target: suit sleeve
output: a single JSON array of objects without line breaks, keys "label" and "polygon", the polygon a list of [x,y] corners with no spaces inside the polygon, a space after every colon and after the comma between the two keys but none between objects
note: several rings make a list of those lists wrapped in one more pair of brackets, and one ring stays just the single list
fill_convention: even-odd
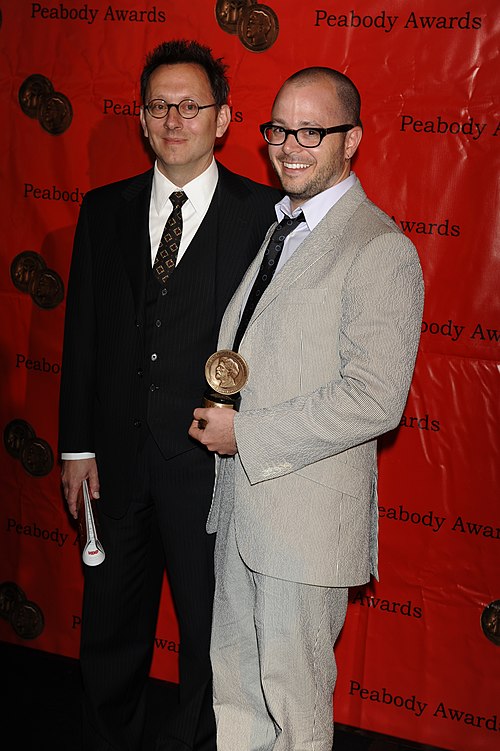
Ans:
[{"label": "suit sleeve", "polygon": [[88,204],[84,198],[77,225],[70,270],[66,303],[59,413],[59,452],[94,452],[94,430],[93,417],[95,406],[96,328],[94,309],[92,281],[91,244],[88,222]]},{"label": "suit sleeve", "polygon": [[[268,408],[239,412],[235,418],[235,431],[240,460],[251,484],[282,476],[371,440],[397,426],[405,405],[412,377],[419,340],[423,305],[423,282],[419,260],[413,244],[401,233],[391,232],[377,236],[359,251],[345,279],[342,296],[338,343],[340,358],[339,372],[314,391]],[[285,352],[272,355],[287,357]]]}]

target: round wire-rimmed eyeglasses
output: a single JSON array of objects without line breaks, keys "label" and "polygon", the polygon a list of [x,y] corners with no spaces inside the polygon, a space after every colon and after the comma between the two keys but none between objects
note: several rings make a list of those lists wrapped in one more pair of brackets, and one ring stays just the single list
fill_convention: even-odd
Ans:
[{"label": "round wire-rimmed eyeglasses", "polygon": [[154,119],[162,119],[166,117],[172,107],[175,108],[180,116],[185,119],[191,119],[197,116],[200,110],[217,106],[216,104],[200,105],[195,101],[191,99],[185,99],[178,103],[169,103],[162,99],[153,99],[143,107]]}]

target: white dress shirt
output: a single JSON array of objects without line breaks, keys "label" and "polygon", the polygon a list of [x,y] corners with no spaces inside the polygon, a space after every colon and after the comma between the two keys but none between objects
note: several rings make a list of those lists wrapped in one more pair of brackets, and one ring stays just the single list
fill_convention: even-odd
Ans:
[{"label": "white dress shirt", "polygon": [[[213,158],[210,166],[200,175],[181,188],[173,183],[160,172],[156,163],[154,169],[149,215],[149,228],[151,252],[151,266],[153,264],[166,222],[172,211],[172,204],[169,199],[172,192],[183,190],[188,199],[182,206],[183,230],[176,265],[181,259],[201,224],[207,212],[215,192],[218,180],[218,171],[216,162]],[[94,458],[96,454],[89,452],[79,453],[61,453],[61,459],[66,460]]]},{"label": "white dress shirt", "polygon": [[177,257],[177,263],[179,263],[205,216],[212,200],[218,182],[218,169],[214,158],[209,167],[200,175],[181,188],[177,186],[161,173],[156,162],[154,170],[149,217],[149,226],[151,249],[151,263],[153,264],[166,222],[172,211],[172,204],[168,198],[173,192],[182,190],[186,195],[188,200],[183,204],[182,209],[183,228],[180,246]]}]

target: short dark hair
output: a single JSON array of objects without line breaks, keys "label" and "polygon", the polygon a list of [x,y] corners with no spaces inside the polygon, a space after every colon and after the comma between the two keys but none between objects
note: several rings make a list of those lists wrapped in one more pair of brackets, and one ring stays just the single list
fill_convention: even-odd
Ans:
[{"label": "short dark hair", "polygon": [[228,66],[223,63],[221,58],[215,59],[210,48],[195,41],[190,41],[181,39],[161,43],[147,55],[145,65],[141,74],[140,84],[141,88],[141,97],[144,104],[150,78],[155,69],[162,65],[172,65],[182,63],[196,64],[202,68],[206,73],[211,87],[215,102],[218,108],[227,103],[229,92],[229,85],[226,72]]},{"label": "short dark hair", "polygon": [[361,110],[361,98],[358,90],[352,80],[342,73],[332,68],[319,66],[315,66],[300,70],[293,74],[284,82],[283,86],[288,83],[303,83],[325,77],[333,83],[342,106],[344,110],[344,115],[347,122],[355,126],[361,126],[360,112]]}]

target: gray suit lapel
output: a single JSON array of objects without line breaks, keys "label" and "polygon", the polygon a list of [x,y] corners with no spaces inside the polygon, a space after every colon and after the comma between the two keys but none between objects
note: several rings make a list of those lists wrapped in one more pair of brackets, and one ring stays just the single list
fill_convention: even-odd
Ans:
[{"label": "gray suit lapel", "polygon": [[[317,226],[297,249],[278,274],[274,277],[257,305],[247,329],[248,330],[272,301],[298,281],[302,274],[327,253],[335,252],[348,222],[366,196],[357,177],[356,182],[328,212]],[[242,299],[247,288],[260,265],[264,251],[273,225],[257,257],[244,278],[243,283],[238,291],[239,305],[237,312],[238,317],[240,312]]]}]

